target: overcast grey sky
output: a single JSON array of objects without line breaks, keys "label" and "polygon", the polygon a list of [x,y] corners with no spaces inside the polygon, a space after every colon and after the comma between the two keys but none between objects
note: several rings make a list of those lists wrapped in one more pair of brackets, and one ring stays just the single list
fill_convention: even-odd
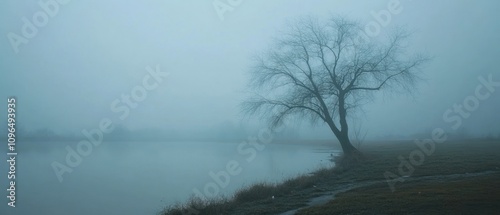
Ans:
[{"label": "overcast grey sky", "polygon": [[[335,0],[329,1],[245,0],[224,15],[224,20],[220,19],[211,1],[162,0],[158,1],[70,1],[59,8],[26,44],[20,44],[16,54],[8,36],[10,32],[22,36],[23,17],[33,21],[33,15],[42,10],[37,1],[1,1],[0,6],[0,67],[0,119],[6,120],[6,97],[13,96],[18,97],[18,126],[30,130],[47,127],[60,132],[77,132],[85,128],[95,128],[103,117],[107,117],[132,129],[146,128],[183,129],[210,127],[228,121],[241,124],[239,105],[243,98],[252,56],[265,49],[286,25],[287,20],[306,15],[314,15],[325,18],[330,14],[344,15],[364,23],[373,21],[372,11],[386,10],[390,0],[362,1]],[[456,103],[462,103],[467,96],[472,95],[479,84],[478,77],[492,74],[494,80],[500,80],[498,61],[500,54],[500,14],[500,1],[489,0],[475,1],[455,0],[431,1],[418,1],[400,0],[402,12],[393,16],[390,23],[381,31],[387,31],[396,26],[405,26],[415,32],[412,39],[411,50],[425,52],[434,58],[424,68],[425,81],[414,96],[396,95],[377,97],[372,104],[366,106],[358,119],[371,136],[417,133],[438,126],[449,128],[450,124],[443,121],[442,114]],[[157,88],[148,92],[146,99],[138,104],[124,121],[118,120],[120,115],[110,110],[112,102],[139,85],[148,73],[145,67],[160,65],[160,70],[171,74]],[[470,131],[499,134],[500,87],[489,99],[480,102],[480,107],[463,122]]]}]

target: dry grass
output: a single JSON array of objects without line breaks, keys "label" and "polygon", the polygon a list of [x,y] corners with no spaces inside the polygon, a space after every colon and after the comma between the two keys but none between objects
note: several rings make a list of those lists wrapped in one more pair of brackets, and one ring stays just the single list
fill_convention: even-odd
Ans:
[{"label": "dry grass", "polygon": [[[355,184],[365,181],[384,180],[384,171],[396,172],[399,164],[398,156],[407,156],[418,147],[410,141],[400,141],[398,142],[374,143],[364,146],[364,155],[362,160],[353,165],[348,163],[339,165],[334,169],[321,169],[309,175],[301,175],[278,184],[258,183],[237,191],[233,197],[203,201],[199,199],[192,199],[184,204],[177,204],[162,211],[160,215],[172,215],[189,214],[186,209],[195,209],[199,212],[194,214],[278,214],[285,211],[306,206],[309,199],[337,189],[347,184]],[[476,210],[488,212],[496,205],[500,206],[499,198],[493,198],[492,195],[500,196],[497,182],[500,176],[496,175],[494,179],[487,176],[448,183],[417,181],[409,181],[397,184],[397,191],[392,194],[386,183],[356,189],[339,195],[337,199],[324,206],[314,207],[300,212],[304,214],[397,214],[402,213],[407,214],[436,213],[445,211],[453,213],[452,208],[465,208],[470,211]],[[436,150],[432,155],[425,158],[425,162],[420,166],[416,167],[412,177],[453,174],[461,174],[488,171],[500,171],[500,146],[499,141],[478,141],[455,141],[435,146]],[[438,202],[446,202],[446,206]]]},{"label": "dry grass", "polygon": [[176,204],[168,207],[158,214],[163,215],[176,215],[199,214],[234,214],[234,210],[251,202],[264,201],[272,202],[274,197],[279,198],[292,194],[301,190],[313,187],[317,183],[328,175],[332,174],[333,169],[321,169],[309,175],[302,175],[288,179],[283,182],[278,184],[261,182],[241,189],[236,192],[232,198],[226,198],[222,197],[208,200],[203,200],[199,198],[193,197],[187,202],[183,204]]},{"label": "dry grass", "polygon": [[393,193],[388,190],[386,185],[382,184],[356,189],[340,194],[336,199],[325,205],[309,208],[299,211],[298,215],[339,214],[498,214],[500,207],[500,174],[486,175],[443,182],[441,181],[419,181],[405,184]]}]

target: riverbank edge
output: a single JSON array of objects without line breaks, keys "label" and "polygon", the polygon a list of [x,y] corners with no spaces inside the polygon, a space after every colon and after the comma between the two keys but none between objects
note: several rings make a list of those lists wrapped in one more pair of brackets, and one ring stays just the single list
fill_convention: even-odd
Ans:
[{"label": "riverbank edge", "polygon": [[[322,196],[326,193],[341,189],[349,185],[371,181],[382,181],[386,180],[384,173],[390,171],[397,173],[398,167],[401,163],[398,157],[403,156],[408,156],[416,147],[410,143],[396,143],[379,145],[375,144],[363,150],[365,157],[361,162],[350,166],[338,165],[332,168],[325,168],[306,175],[301,175],[286,180],[282,183],[277,184],[265,183],[257,183],[251,186],[242,188],[229,198],[225,197],[208,200],[204,200],[197,198],[191,198],[188,202],[168,206],[158,214],[163,215],[210,214],[279,214],[292,210],[309,207],[311,199]],[[426,158],[425,163],[414,171],[412,177],[454,174],[462,174],[486,171],[497,171],[500,166],[499,151],[499,141],[469,140],[471,141],[458,141],[440,146],[432,156]],[[387,186],[385,190],[388,196],[392,193],[388,185],[379,182],[379,186]]]}]

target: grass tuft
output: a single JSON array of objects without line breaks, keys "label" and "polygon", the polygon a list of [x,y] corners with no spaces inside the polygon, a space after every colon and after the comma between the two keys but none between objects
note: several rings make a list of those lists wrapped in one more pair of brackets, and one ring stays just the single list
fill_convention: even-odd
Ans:
[{"label": "grass tuft", "polygon": [[294,178],[287,179],[283,182],[278,184],[263,182],[254,184],[236,191],[232,198],[227,198],[221,197],[207,200],[196,197],[191,197],[186,203],[182,204],[178,203],[167,207],[161,212],[158,214],[163,215],[176,215],[199,214],[231,214],[232,211],[240,206],[251,202],[255,202],[265,200],[272,200],[274,196],[276,198],[288,195],[303,189],[311,188],[326,177],[331,175],[333,172],[332,168],[322,168],[310,174],[300,175]]}]

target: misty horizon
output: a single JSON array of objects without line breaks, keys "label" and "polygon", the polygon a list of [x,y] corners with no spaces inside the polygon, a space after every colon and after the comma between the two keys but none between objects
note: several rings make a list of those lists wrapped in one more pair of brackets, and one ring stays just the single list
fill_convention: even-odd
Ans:
[{"label": "misty horizon", "polygon": [[401,214],[456,213],[487,214],[498,211],[500,191],[496,185],[500,177],[500,91],[500,41],[500,1],[486,0],[475,1],[457,0],[427,1],[397,0],[322,0],[300,1],[278,0],[144,1],[104,1],[38,0],[34,1],[5,1],[0,4],[0,105],[0,135],[5,140],[0,148],[4,161],[0,166],[4,196],[0,212],[15,215],[157,214],[166,215],[193,214]]},{"label": "misty horizon", "polygon": [[[376,21],[371,12],[376,12],[375,8],[386,8],[384,1],[370,3],[365,8],[345,1],[340,1],[332,7],[311,7],[319,3],[310,3],[305,7],[291,2],[285,9],[277,7],[280,2],[266,3],[271,9],[276,5],[275,11],[268,9],[256,10],[260,3],[247,2],[235,11],[226,14],[226,21],[216,21],[210,28],[205,25],[204,15],[218,19],[216,13],[195,7],[187,10],[199,16],[174,16],[176,7],[185,7],[186,2],[176,6],[165,3],[149,8],[148,16],[139,16],[145,12],[138,8],[149,7],[130,3],[118,5],[101,2],[99,7],[88,14],[95,19],[105,16],[107,21],[93,22],[76,12],[78,7],[90,6],[91,3],[72,3],[61,7],[59,11],[66,19],[55,18],[28,43],[19,45],[19,53],[14,54],[8,39],[0,44],[3,50],[1,63],[3,76],[0,91],[2,97],[17,96],[19,101],[19,117],[25,122],[18,127],[27,131],[49,129],[61,134],[80,134],[82,130],[96,128],[102,118],[110,118],[116,126],[121,126],[131,130],[150,129],[166,131],[177,130],[185,133],[213,129],[221,124],[230,123],[237,127],[246,124],[258,128],[265,127],[258,118],[241,115],[240,104],[248,95],[246,78],[252,58],[272,42],[272,38],[292,19],[313,13],[322,18],[342,9],[341,13],[365,23]],[[423,70],[424,81],[420,83],[414,95],[382,94],[378,96],[356,113],[354,122],[371,138],[395,135],[410,136],[418,132],[440,127],[448,128],[453,124],[443,121],[445,111],[462,102],[468,96],[474,94],[475,87],[481,83],[477,78],[494,74],[492,80],[497,80],[498,69],[495,64],[499,49],[493,41],[500,33],[500,28],[494,19],[482,19],[490,13],[495,13],[494,6],[486,7],[481,5],[492,4],[498,7],[498,3],[480,2],[470,5],[464,2],[440,2],[428,9],[426,3],[401,1],[402,13],[391,16],[391,23],[382,30],[389,30],[398,26],[408,26],[413,33],[409,49],[428,53],[433,59]],[[122,106],[123,95],[130,94],[134,86],[141,84],[148,71],[144,68],[158,66],[161,72],[170,74],[153,90],[148,92],[146,99],[130,110],[128,117],[120,121],[121,112],[112,110],[113,102],[120,100],[115,108]],[[464,128],[475,136],[497,135],[500,128],[496,118],[487,114],[495,111],[499,105],[499,93],[492,93],[493,97],[481,103],[470,118],[464,118]],[[22,23],[17,14],[30,15],[29,11],[22,12],[22,6],[12,5],[10,12],[5,11],[2,28],[6,32],[18,33]],[[318,136],[324,138],[333,137],[324,124],[320,123],[311,128],[307,121],[290,125],[299,127],[306,139]],[[133,11],[139,15],[132,18],[116,13],[108,13],[108,6],[120,10]],[[439,13],[442,18],[435,21],[430,14]],[[252,14],[253,19],[244,19],[246,13]],[[97,31],[89,37],[78,36]],[[427,17],[418,12],[425,8]],[[455,8],[443,12],[442,7]],[[0,112],[7,110],[2,106]],[[381,122],[386,126],[377,126]],[[277,18],[270,19],[271,14]]]}]

